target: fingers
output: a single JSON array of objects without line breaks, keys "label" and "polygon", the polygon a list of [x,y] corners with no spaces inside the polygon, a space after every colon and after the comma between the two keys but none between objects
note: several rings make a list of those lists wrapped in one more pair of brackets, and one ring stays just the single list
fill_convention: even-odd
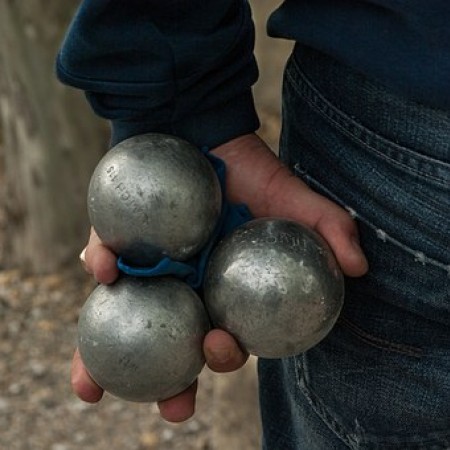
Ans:
[{"label": "fingers", "polygon": [[[213,370],[217,372],[228,372],[236,370],[243,366],[248,359],[248,355],[242,352],[234,338],[224,331],[215,329],[211,331],[206,337],[204,343],[204,351],[208,366]],[[160,413],[163,418],[168,421],[177,423],[182,422],[192,417],[195,411],[195,401],[197,389],[197,380],[194,384],[180,394],[172,398],[158,402]]]},{"label": "fingers", "polygon": [[248,354],[242,351],[234,338],[228,333],[222,330],[216,329],[208,333],[204,340],[203,347],[208,366],[215,372],[230,372],[239,369],[244,365],[248,358]]},{"label": "fingers", "polygon": [[80,258],[87,272],[94,276],[97,282],[104,284],[111,284],[117,279],[119,272],[116,262],[117,259],[115,254],[104,245],[93,229],[92,228],[88,244],[81,254]]},{"label": "fingers", "polygon": [[281,217],[295,220],[316,230],[330,245],[344,273],[349,276],[360,276],[368,271],[368,263],[358,243],[358,234],[356,225],[346,210],[310,189],[307,185],[292,173],[270,150],[262,140],[255,135],[245,135],[215,149],[214,153],[225,161],[227,168],[227,195],[230,201],[247,205],[255,217]]},{"label": "fingers", "polygon": [[355,277],[364,275],[368,269],[368,262],[359,244],[358,231],[356,224],[347,211],[325,197],[312,190],[302,181],[293,175],[287,176],[285,170],[279,172],[281,180],[273,183],[271,196],[272,201],[267,209],[271,211],[269,215],[294,219],[312,228],[322,236],[331,247],[344,274],[348,276]]},{"label": "fingers", "polygon": [[[158,402],[161,416],[167,421],[176,423],[185,421],[191,417],[195,411],[195,400],[197,389],[197,381],[187,389],[173,398]],[[74,355],[72,364],[71,379],[72,388],[75,394],[82,400],[89,403],[95,403],[101,400],[104,392],[102,388],[97,385],[92,379],[85,368],[77,348]]]},{"label": "fingers", "polygon": [[92,379],[85,368],[78,350],[78,348],[75,352],[72,363],[71,378],[71,383],[74,393],[82,400],[86,402],[95,403],[101,399],[103,395],[103,389],[98,386]]},{"label": "fingers", "polygon": [[350,216],[344,210],[340,210],[338,215],[331,218],[328,217],[329,213],[322,215],[315,227],[316,231],[324,237],[332,249],[342,270],[347,276],[354,277],[358,277],[364,275],[368,270],[368,262],[359,243],[358,231],[356,225]]},{"label": "fingers", "polygon": [[177,423],[182,422],[192,417],[195,411],[195,400],[197,389],[197,381],[195,381],[189,388],[176,396],[169,399],[158,402],[158,405],[161,417],[167,421]]}]

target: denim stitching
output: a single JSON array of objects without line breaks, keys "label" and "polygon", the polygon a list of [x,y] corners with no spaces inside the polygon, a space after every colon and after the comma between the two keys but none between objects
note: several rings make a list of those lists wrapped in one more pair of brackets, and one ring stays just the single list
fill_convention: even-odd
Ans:
[{"label": "denim stitching", "polygon": [[382,242],[389,242],[413,256],[414,261],[424,265],[429,264],[437,267],[447,272],[447,274],[450,278],[450,264],[446,264],[444,263],[429,257],[421,251],[412,249],[391,236],[383,230],[373,225],[370,221],[365,218],[354,209],[347,205],[338,197],[319,182],[312,177],[303,170],[297,162],[294,167],[295,174],[300,177],[307,180],[309,184],[313,185],[321,190],[335,202],[347,210],[353,219],[358,219],[373,231]]},{"label": "denim stitching", "polygon": [[352,450],[358,450],[362,449],[373,450],[383,450],[391,448],[394,450],[404,449],[413,450],[450,450],[450,434],[429,433],[425,436],[415,435],[408,436],[408,440],[398,436],[390,436],[382,438],[366,433],[355,419],[355,432],[348,432],[338,419],[334,417],[320,398],[308,384],[304,375],[305,369],[303,361],[304,355],[300,355],[297,357],[293,357],[295,374],[297,385],[314,411],[328,428]]},{"label": "denim stitching", "polygon": [[375,336],[365,331],[347,319],[341,316],[339,319],[339,323],[355,336],[362,340],[364,342],[371,346],[382,350],[386,350],[398,353],[417,358],[421,358],[423,355],[423,350],[419,348],[403,344],[395,343]]},{"label": "denim stitching", "polygon": [[[300,74],[298,74],[313,93],[309,92],[307,87],[303,87],[300,93],[300,88],[295,85],[293,87],[305,100],[312,109],[334,126],[337,130],[357,144],[363,146],[376,154],[376,156],[394,166],[399,167],[404,170],[409,174],[414,176],[418,175],[426,179],[431,180],[441,186],[446,188],[450,186],[450,182],[445,182],[444,177],[436,176],[414,169],[382,153],[374,146],[370,145],[369,141],[378,141],[383,140],[387,152],[392,153],[395,151],[388,147],[397,147],[398,154],[402,156],[401,151],[410,152],[407,148],[401,147],[366,129],[338,110],[319,94],[308,80]],[[426,198],[422,199],[418,195],[415,200],[419,206],[428,207],[435,204]],[[435,212],[441,216],[444,205],[436,203]],[[432,161],[433,165],[438,164],[445,164],[427,157],[421,156],[424,160]],[[389,180],[377,171],[377,175],[389,182]],[[297,74],[288,77],[295,83],[294,79]],[[354,130],[359,130],[360,139],[356,134]],[[353,129],[347,128],[349,124]],[[430,167],[430,162],[425,163]],[[410,156],[410,160],[415,159]],[[322,103],[326,103],[324,107]],[[326,109],[330,110],[328,113]]]},{"label": "denim stitching", "polygon": [[[307,101],[309,105],[319,113],[323,117],[330,120],[335,126],[340,131],[348,137],[360,144],[373,151],[381,158],[389,161],[413,174],[419,174],[425,178],[432,179],[441,184],[448,186],[444,177],[415,169],[381,152],[377,149],[377,145],[370,145],[374,140],[390,154],[396,152],[400,154],[405,153],[412,153],[409,149],[396,144],[369,130],[338,109],[322,96],[303,73],[294,59],[294,64],[298,72],[287,71],[287,76],[290,80],[294,89]],[[410,160],[424,164],[442,165],[444,170],[449,167],[446,163],[424,156],[409,155]],[[297,78],[301,78],[303,84],[297,85]],[[352,126],[352,131],[347,128],[348,124]],[[440,167],[434,169],[440,172]]]},{"label": "denim stitching", "polygon": [[[395,151],[405,153],[410,153],[409,149],[398,145],[372,132],[336,108],[318,92],[303,73],[294,59],[294,64],[298,72],[287,71],[286,75],[290,80],[294,89],[305,99],[310,106],[314,109],[323,117],[332,122],[337,129],[352,140],[375,152],[380,159],[388,160],[394,165],[403,169],[412,174],[417,174],[425,178],[430,179],[443,186],[448,188],[449,184],[445,176],[431,174],[417,168],[413,168],[401,162],[396,159],[381,152],[376,146],[386,148],[387,153],[391,154]],[[439,167],[434,168],[436,172],[440,172],[448,167],[448,164],[442,162],[425,156],[415,156],[409,155],[409,159],[417,164],[437,165],[442,165],[442,169]],[[300,77],[302,81],[306,86],[297,84],[296,77]],[[346,128],[350,123],[352,130]]]},{"label": "denim stitching", "polygon": [[352,438],[352,436],[348,434],[346,430],[328,411],[328,410],[319,398],[308,385],[304,376],[304,372],[303,355],[299,355],[299,357],[294,357],[294,366],[297,385],[300,389],[310,405],[326,426],[340,439],[350,448],[357,450],[356,444]]}]

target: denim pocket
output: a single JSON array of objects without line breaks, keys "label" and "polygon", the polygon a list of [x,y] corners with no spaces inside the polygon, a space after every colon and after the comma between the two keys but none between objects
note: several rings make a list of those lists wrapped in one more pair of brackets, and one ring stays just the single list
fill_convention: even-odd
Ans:
[{"label": "denim pocket", "polygon": [[[312,188],[345,208],[357,221],[360,228],[362,245],[368,257],[371,268],[369,276],[373,278],[373,287],[382,296],[401,306],[427,318],[450,325],[450,164],[438,158],[445,150],[445,144],[450,149],[450,117],[448,131],[448,144],[442,135],[434,137],[434,129],[424,130],[420,122],[415,129],[412,122],[403,124],[418,136],[415,147],[407,148],[385,137],[361,123],[371,122],[364,107],[364,97],[371,86],[365,86],[363,93],[354,88],[341,98],[357,96],[366,115],[363,122],[359,117],[349,115],[333,103],[333,99],[318,90],[302,71],[295,59],[291,59],[286,72],[284,87],[284,118],[279,157]],[[387,111],[372,111],[373,115],[388,116]],[[392,127],[399,130],[403,123],[398,119]],[[421,114],[411,112],[412,105],[404,106],[413,117]],[[345,74],[346,83],[351,82],[351,75]],[[387,102],[379,101],[385,108]]]},{"label": "denim pocket", "polygon": [[[394,449],[399,450],[442,450],[450,448],[449,409],[445,396],[431,387],[437,380],[436,374],[431,370],[426,370],[426,362],[423,358],[394,349],[387,350],[353,338],[353,334],[339,324],[330,336],[320,345],[307,353],[294,358],[297,387],[315,413],[322,421],[348,448],[362,450]],[[422,386],[404,382],[416,376],[424,383],[431,382],[430,388],[424,391]]]},{"label": "denim pocket", "polygon": [[[423,123],[403,123],[401,117],[387,119],[398,135],[402,126],[418,137],[413,147],[408,148],[388,139],[372,128],[368,128],[365,123],[375,121],[369,116],[387,116],[387,111],[370,109],[370,113],[365,110],[364,99],[358,92],[350,92],[348,96],[357,96],[361,103],[360,108],[365,114],[364,120],[349,115],[318,90],[300,69],[294,59],[286,72],[284,109],[290,111],[295,110],[295,122],[289,121],[289,114],[285,115],[281,149],[282,158],[288,153],[287,159],[297,174],[307,179],[311,185],[327,194],[342,191],[340,198],[333,198],[348,208],[350,203],[361,210],[361,218],[372,223],[386,223],[395,235],[403,237],[401,241],[417,255],[416,247],[425,247],[431,259],[436,260],[450,273],[450,163],[432,156],[442,154],[446,148],[450,156],[450,116],[448,122],[447,136],[435,135],[433,129],[423,129]],[[420,109],[418,105],[404,105],[412,117],[421,115],[410,110],[414,107]],[[365,94],[370,97],[367,91],[370,86],[365,86]],[[386,109],[387,103],[379,101]]]}]

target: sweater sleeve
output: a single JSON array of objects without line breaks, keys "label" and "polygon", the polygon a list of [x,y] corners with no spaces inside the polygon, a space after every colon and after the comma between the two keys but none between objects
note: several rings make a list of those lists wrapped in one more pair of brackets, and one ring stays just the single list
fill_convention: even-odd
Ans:
[{"label": "sweater sleeve", "polygon": [[56,74],[62,82],[85,91],[94,112],[112,122],[112,145],[133,135],[151,131],[172,134],[184,138],[197,145],[213,147],[240,135],[255,131],[259,125],[250,89],[257,78],[257,66],[253,55],[254,29],[248,0],[129,0],[125,2],[114,0],[84,0],[80,5],[68,30],[57,57]]}]

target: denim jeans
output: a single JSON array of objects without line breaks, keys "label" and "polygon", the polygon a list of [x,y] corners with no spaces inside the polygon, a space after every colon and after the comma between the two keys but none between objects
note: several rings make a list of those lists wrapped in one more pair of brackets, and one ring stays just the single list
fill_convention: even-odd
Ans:
[{"label": "denim jeans", "polygon": [[360,278],[346,278],[345,306],[338,322],[327,338],[306,353],[282,360],[259,359],[260,399],[264,433],[263,445],[266,450],[411,449],[450,449],[450,112],[435,110],[395,95],[381,85],[331,59],[308,48],[297,46],[287,65],[283,90],[283,125],[280,149],[280,158],[312,188],[345,208],[358,224],[362,247],[371,266],[368,274]]}]

